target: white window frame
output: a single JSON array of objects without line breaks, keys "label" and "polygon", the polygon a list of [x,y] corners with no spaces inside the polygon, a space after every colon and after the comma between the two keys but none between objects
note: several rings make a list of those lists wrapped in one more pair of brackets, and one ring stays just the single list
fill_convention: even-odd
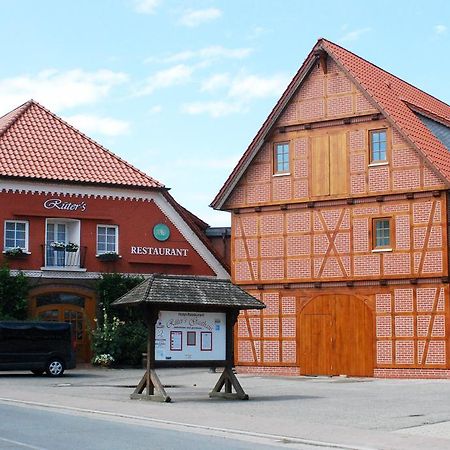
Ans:
[{"label": "white window frame", "polygon": [[[4,251],[8,250],[9,249],[18,248],[18,246],[11,247],[7,247],[6,244],[6,224],[8,223],[12,223],[16,224],[18,223],[25,224],[25,247],[20,247],[23,251],[28,252],[29,244],[29,223],[28,221],[18,220],[13,220],[9,219],[4,221]],[[16,240],[16,235],[14,238],[15,242]]]},{"label": "white window frame", "polygon": [[[291,159],[290,161],[291,155],[290,141],[284,142],[278,142],[274,143],[273,152],[273,175],[276,176],[286,175],[290,175]],[[281,146],[283,148],[287,147],[287,152],[282,152],[283,157],[282,164],[287,164],[287,168],[284,170],[279,170],[278,165],[278,150]],[[288,156],[287,157],[287,161],[284,160],[284,155]]]},{"label": "white window frame", "polygon": [[119,254],[119,227],[118,225],[98,224],[97,223],[96,234],[96,255],[100,255],[110,251],[106,250],[100,252],[98,247],[99,241],[99,228],[114,228],[116,232],[115,250],[114,248],[115,253]]}]

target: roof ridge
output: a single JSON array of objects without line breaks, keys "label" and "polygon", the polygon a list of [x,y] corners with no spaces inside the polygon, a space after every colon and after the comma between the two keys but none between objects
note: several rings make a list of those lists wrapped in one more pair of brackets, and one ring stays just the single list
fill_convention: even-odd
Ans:
[{"label": "roof ridge", "polygon": [[339,45],[321,37],[313,47],[260,128],[209,206],[218,209],[222,209],[250,163],[264,144],[267,135],[290,101],[296,89],[300,86],[308,75],[321,50],[327,53],[347,76],[359,89],[364,97],[371,101],[406,141],[410,143],[444,181],[448,185],[450,185],[450,160],[449,153],[443,145],[420,121],[409,107],[407,102],[423,104],[435,115],[443,119],[450,120],[450,106],[433,96],[407,82]]},{"label": "roof ridge", "polygon": [[[364,58],[334,42],[324,38],[320,38],[317,43],[322,42],[331,44],[350,54],[354,57],[357,58],[374,67],[396,80],[407,85],[414,90],[419,92],[428,97],[440,103],[449,109],[449,115],[450,113],[450,105],[431,94],[403,79],[384,69],[370,61]],[[405,102],[412,103],[408,100],[399,97],[399,99]],[[358,77],[356,77],[360,83],[362,83]],[[350,70],[348,66],[346,70]],[[333,53],[331,49],[329,50]]]},{"label": "roof ridge", "polygon": [[154,283],[155,275],[157,274],[153,274],[145,280],[144,279],[143,283],[147,282],[148,284],[148,285],[145,291],[144,298],[148,298],[147,297],[149,294],[152,287],[153,281]]},{"label": "roof ridge", "polygon": [[160,182],[144,172],[138,169],[134,166],[125,160],[120,157],[110,150],[104,147],[99,143],[85,134],[81,131],[51,111],[46,108],[35,100],[30,100],[29,103],[36,106],[69,128],[86,139],[101,150],[107,153],[111,156],[131,169],[137,172],[146,178],[150,181],[158,185],[159,188],[165,188],[165,185]]},{"label": "roof ridge", "polygon": [[258,146],[258,142],[261,141],[263,135],[270,130],[272,125],[270,123],[272,118],[278,114],[277,110],[284,108],[283,104],[285,97],[290,97],[298,87],[296,85],[301,78],[302,69],[305,68],[305,72],[308,72],[312,68],[307,65],[311,64],[311,60],[314,56],[314,51],[318,45],[316,43],[306,57],[300,67],[290,80],[281,97],[277,101],[260,127],[245,151],[233,169],[224,182],[221,188],[209,206],[215,209],[219,209],[218,205],[222,196],[226,195],[225,191],[230,183],[238,176],[238,173],[242,166],[254,147]]},{"label": "roof ridge", "polygon": [[[25,102],[21,105],[8,112],[2,116],[0,117],[0,121],[7,116],[10,115],[12,116],[10,121],[6,123],[4,127],[0,130],[0,137],[9,129],[13,126],[16,122],[24,113],[24,112],[28,110],[33,103],[32,99]],[[15,114],[13,113],[16,112]]]}]

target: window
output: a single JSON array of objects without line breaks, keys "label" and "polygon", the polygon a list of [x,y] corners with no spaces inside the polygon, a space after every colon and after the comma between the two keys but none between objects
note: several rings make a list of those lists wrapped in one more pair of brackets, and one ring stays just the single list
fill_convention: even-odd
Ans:
[{"label": "window", "polygon": [[388,218],[373,219],[373,245],[375,249],[384,248],[391,248],[391,220]]},{"label": "window", "polygon": [[24,250],[24,251],[28,251],[28,222],[24,221],[5,221],[4,234],[4,249],[20,248]]},{"label": "window", "polygon": [[274,173],[276,174],[289,173],[289,143],[276,143],[274,150]]},{"label": "window", "polygon": [[118,253],[118,227],[114,225],[115,226],[97,225],[97,254],[101,254],[113,252]]},{"label": "window", "polygon": [[373,130],[369,132],[370,148],[370,159],[371,163],[382,162],[387,161],[387,132],[385,128],[380,130]]}]

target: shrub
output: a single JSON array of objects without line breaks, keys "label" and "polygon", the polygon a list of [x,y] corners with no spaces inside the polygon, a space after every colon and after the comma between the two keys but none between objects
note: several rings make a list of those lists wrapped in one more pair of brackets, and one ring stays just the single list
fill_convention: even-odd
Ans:
[{"label": "shrub", "polygon": [[106,274],[102,274],[96,285],[96,289],[100,304],[109,316],[115,315],[122,320],[139,320],[138,314],[134,311],[130,309],[120,308],[112,308],[111,303],[126,293],[145,279],[141,276],[130,276],[117,273],[110,273]]},{"label": "shrub", "polygon": [[29,287],[27,279],[24,274],[20,272],[16,275],[11,275],[10,269],[7,267],[2,267],[0,270],[0,319],[5,320],[9,320],[13,319],[18,320],[24,320],[27,316],[27,296],[29,291]]},{"label": "shrub", "polygon": [[115,365],[140,365],[142,353],[146,351],[147,329],[138,312],[130,309],[116,308],[110,306],[112,302],[143,281],[143,276],[129,276],[116,273],[103,274],[97,284],[97,293],[102,309],[97,321],[97,329],[92,332],[93,363],[102,364],[102,355],[110,355]]},{"label": "shrub", "polygon": [[111,356],[113,361],[115,361],[120,352],[119,334],[119,330],[122,324],[116,316],[109,317],[105,309],[103,309],[102,321],[97,321],[97,328],[92,333],[92,349],[94,354],[92,361],[95,364],[101,356],[107,354]]}]

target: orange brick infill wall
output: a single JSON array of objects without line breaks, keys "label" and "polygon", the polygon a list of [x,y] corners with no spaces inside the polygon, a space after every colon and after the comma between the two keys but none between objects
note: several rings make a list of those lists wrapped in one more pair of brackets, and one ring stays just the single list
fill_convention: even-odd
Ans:
[{"label": "orange brick infill wall", "polygon": [[414,379],[450,379],[450,370],[430,369],[374,369],[374,378],[391,378]]},{"label": "orange brick infill wall", "polygon": [[300,367],[268,367],[246,366],[236,366],[236,369],[239,374],[248,374],[266,376],[300,376]]}]

